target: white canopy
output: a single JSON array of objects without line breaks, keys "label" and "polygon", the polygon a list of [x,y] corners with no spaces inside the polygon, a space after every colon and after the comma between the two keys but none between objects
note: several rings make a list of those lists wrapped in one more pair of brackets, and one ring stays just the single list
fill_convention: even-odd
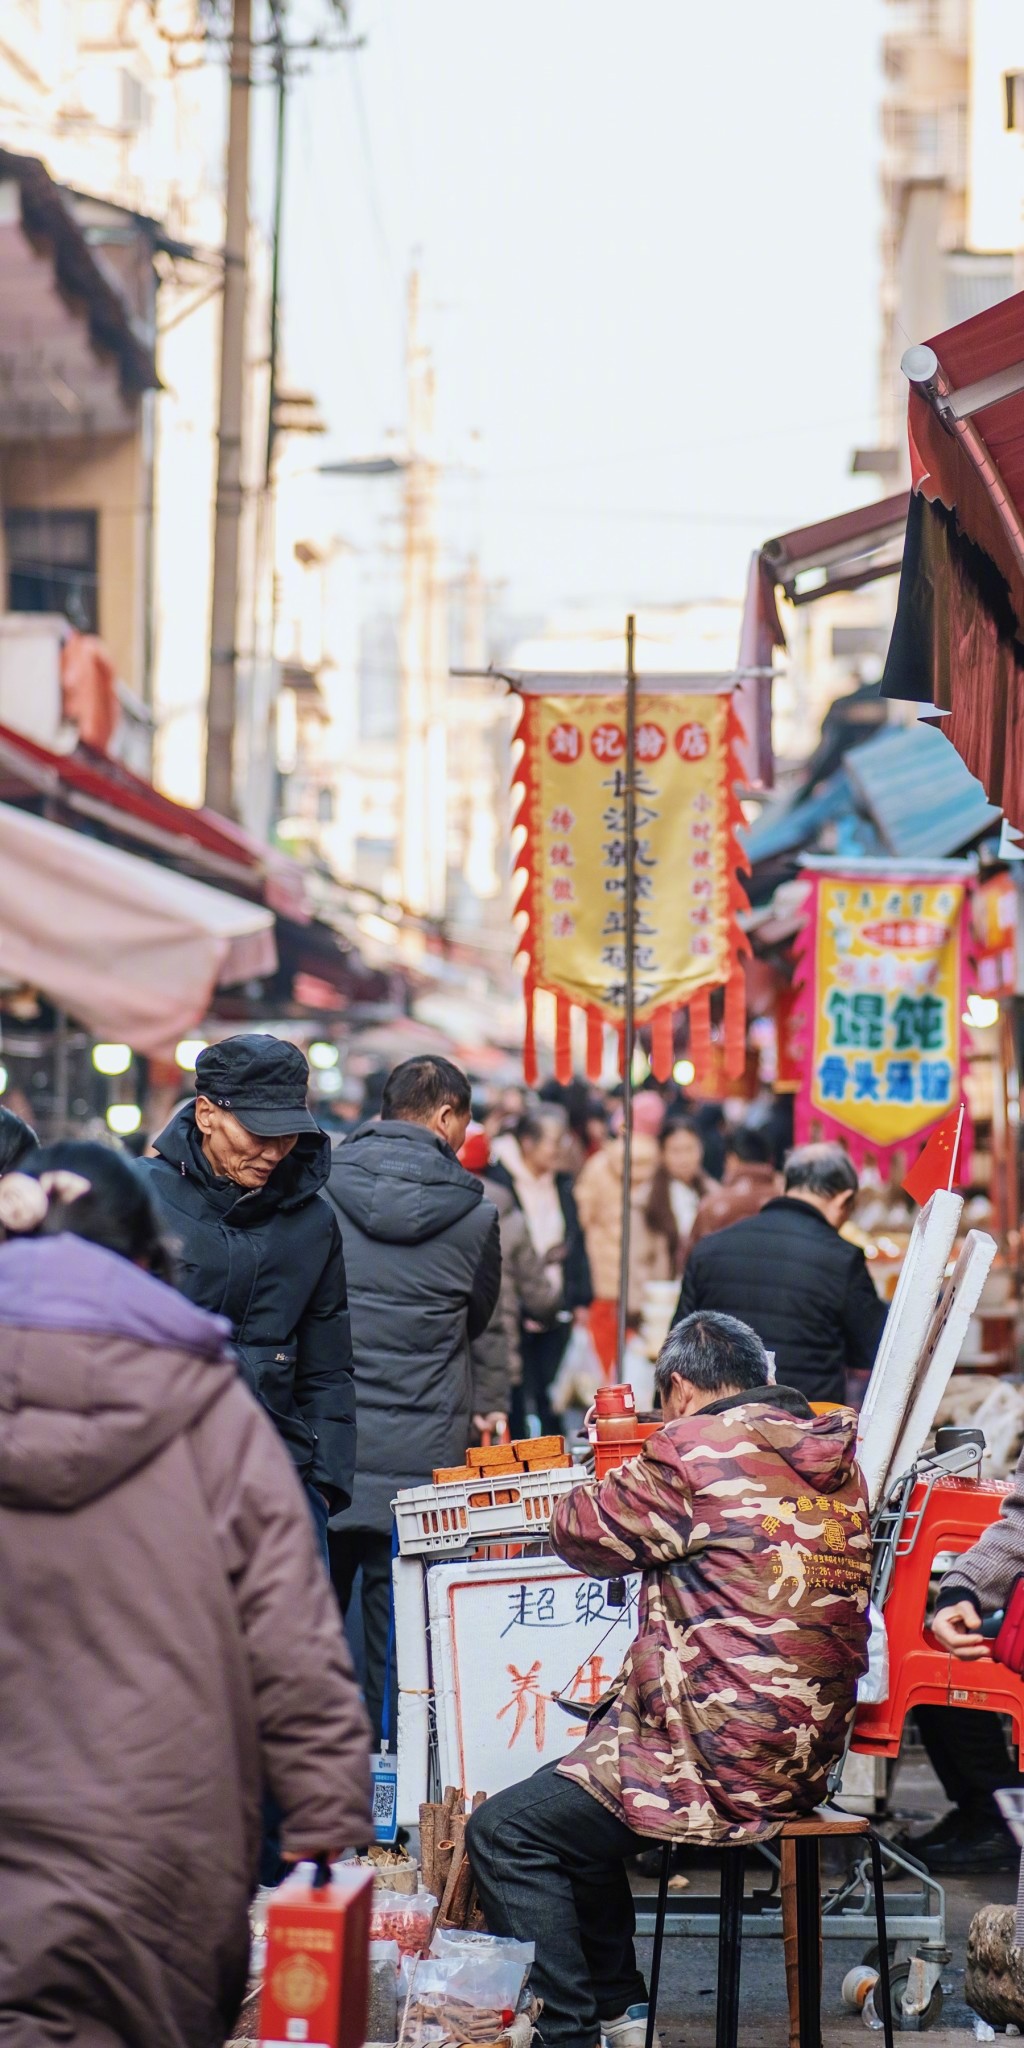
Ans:
[{"label": "white canopy", "polygon": [[215,988],[271,974],[278,964],[271,911],[12,807],[0,804],[0,979],[9,983],[27,982],[101,1038],[124,1042],[143,1054],[170,1056],[179,1040],[203,1021]]}]

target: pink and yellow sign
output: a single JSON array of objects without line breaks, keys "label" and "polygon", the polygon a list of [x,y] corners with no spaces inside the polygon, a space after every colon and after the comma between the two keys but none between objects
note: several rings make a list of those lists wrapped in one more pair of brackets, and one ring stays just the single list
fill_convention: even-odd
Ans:
[{"label": "pink and yellow sign", "polygon": [[588,1070],[600,1070],[602,1026],[623,1024],[626,999],[626,907],[630,880],[634,898],[634,994],[636,1022],[651,1024],[654,1072],[665,1078],[672,1068],[672,1015],[685,1006],[691,1011],[691,1054],[699,1068],[710,1044],[709,992],[717,986],[727,989],[726,1047],[742,1072],[744,1019],[741,953],[747,946],[735,917],[746,901],[736,872],[744,859],[734,835],[740,814],[732,794],[736,727],[728,693],[683,694],[646,688],[638,693],[635,734],[635,830],[632,862],[626,834],[626,724],[624,694],[524,696],[519,735],[524,753],[516,775],[524,790],[517,820],[527,832],[520,862],[525,877],[520,906],[526,913],[527,1069],[535,1074],[531,1009],[536,988],[550,990],[556,998],[556,1073],[571,1074],[570,1015],[575,1004],[588,1018]]},{"label": "pink and yellow sign", "polygon": [[816,1135],[843,1137],[855,1159],[870,1151],[878,1156],[923,1138],[960,1101],[966,881],[896,868],[881,873],[865,866],[812,874],[810,915],[800,943],[801,994],[808,1054],[795,1110],[795,1136],[800,1143]]}]

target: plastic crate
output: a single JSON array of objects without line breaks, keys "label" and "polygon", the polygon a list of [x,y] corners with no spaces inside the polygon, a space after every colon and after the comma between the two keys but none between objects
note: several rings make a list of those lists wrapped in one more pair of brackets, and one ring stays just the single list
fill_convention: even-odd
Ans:
[{"label": "plastic crate", "polygon": [[[413,1488],[399,1493],[394,1503],[400,1553],[405,1556],[457,1552],[477,1543],[544,1534],[557,1501],[587,1476],[578,1467],[546,1471],[486,1474],[476,1479]],[[498,1495],[513,1495],[512,1499],[499,1500]]]},{"label": "plastic crate", "polygon": [[640,1453],[647,1438],[656,1433],[663,1425],[659,1422],[648,1423],[640,1421],[636,1425],[635,1432],[628,1437],[610,1441],[596,1440],[594,1444],[595,1464],[595,1476],[598,1481],[602,1480],[609,1472]]}]

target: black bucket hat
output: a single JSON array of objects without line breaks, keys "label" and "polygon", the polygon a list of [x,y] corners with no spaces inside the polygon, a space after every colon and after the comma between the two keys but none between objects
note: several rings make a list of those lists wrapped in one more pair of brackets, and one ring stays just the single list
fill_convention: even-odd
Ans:
[{"label": "black bucket hat", "polygon": [[231,1112],[253,1136],[274,1137],[319,1133],[319,1128],[306,1103],[309,1072],[305,1057],[297,1046],[266,1033],[233,1036],[203,1050],[196,1063],[196,1093]]}]

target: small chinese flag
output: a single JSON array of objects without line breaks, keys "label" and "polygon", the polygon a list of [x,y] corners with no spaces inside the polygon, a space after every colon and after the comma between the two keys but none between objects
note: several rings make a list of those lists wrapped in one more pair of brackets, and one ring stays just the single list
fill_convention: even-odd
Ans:
[{"label": "small chinese flag", "polygon": [[903,1189],[922,1207],[938,1189],[951,1189],[965,1108],[962,1104],[939,1123],[902,1182]]}]

